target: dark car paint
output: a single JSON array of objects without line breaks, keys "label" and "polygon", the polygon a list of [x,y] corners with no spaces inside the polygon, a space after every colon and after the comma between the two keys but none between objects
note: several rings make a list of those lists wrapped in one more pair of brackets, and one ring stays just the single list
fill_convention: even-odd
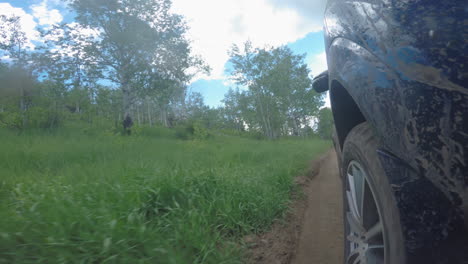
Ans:
[{"label": "dark car paint", "polygon": [[329,90],[328,83],[329,85],[328,72],[329,71],[325,71],[323,72],[317,76],[314,77],[312,82],[313,88],[317,93],[322,93]]},{"label": "dark car paint", "polygon": [[[409,0],[401,1],[371,0],[367,1],[329,0],[325,16],[325,37],[328,65],[328,76],[332,106],[335,116],[340,107],[333,98],[338,92],[334,90],[333,82],[338,82],[349,93],[367,122],[371,124],[383,147],[377,153],[394,192],[395,199],[400,210],[400,216],[409,263],[468,263],[468,238],[466,233],[468,216],[468,51],[468,2],[456,0]],[[342,145],[345,135],[337,134]]]}]

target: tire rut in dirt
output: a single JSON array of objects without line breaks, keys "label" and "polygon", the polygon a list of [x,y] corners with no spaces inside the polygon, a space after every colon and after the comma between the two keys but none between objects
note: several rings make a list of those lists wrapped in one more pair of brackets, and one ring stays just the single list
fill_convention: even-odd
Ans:
[{"label": "tire rut in dirt", "polygon": [[333,150],[328,152],[326,159],[323,160],[319,174],[313,179],[306,190],[307,200],[307,206],[303,220],[301,233],[296,253],[293,259],[292,263],[297,264],[339,264],[343,263],[343,231],[342,202],[342,190],[336,155]]}]

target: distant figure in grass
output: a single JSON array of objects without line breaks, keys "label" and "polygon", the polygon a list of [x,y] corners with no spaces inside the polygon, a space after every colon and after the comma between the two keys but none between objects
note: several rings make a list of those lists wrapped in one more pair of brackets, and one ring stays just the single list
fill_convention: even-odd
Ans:
[{"label": "distant figure in grass", "polygon": [[131,128],[133,124],[133,122],[130,116],[128,115],[126,115],[125,119],[123,121],[124,134],[127,135],[131,135]]}]

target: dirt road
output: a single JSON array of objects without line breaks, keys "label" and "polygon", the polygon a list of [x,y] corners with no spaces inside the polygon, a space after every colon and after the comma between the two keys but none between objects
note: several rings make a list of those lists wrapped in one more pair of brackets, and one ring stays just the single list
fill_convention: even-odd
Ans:
[{"label": "dirt road", "polygon": [[336,154],[332,149],[320,159],[312,163],[310,172],[306,175],[296,178],[296,182],[301,186],[306,196],[302,199],[297,199],[291,207],[290,212],[285,220],[274,224],[271,231],[257,236],[247,236],[244,240],[250,249],[250,262],[256,264],[342,264],[343,252],[342,196],[341,191],[341,181],[339,177]]},{"label": "dirt road", "polygon": [[301,233],[296,253],[292,261],[293,264],[341,264],[343,256],[343,231],[341,181],[339,178],[336,155],[334,151],[329,151],[326,158],[322,161],[320,170],[318,174],[306,188],[307,200],[307,206],[303,220]]}]

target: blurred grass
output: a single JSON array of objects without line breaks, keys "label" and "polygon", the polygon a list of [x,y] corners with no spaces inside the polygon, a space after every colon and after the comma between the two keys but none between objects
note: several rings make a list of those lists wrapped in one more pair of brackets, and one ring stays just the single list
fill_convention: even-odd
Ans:
[{"label": "blurred grass", "polygon": [[177,140],[174,131],[162,128],[141,128],[131,137],[119,136],[110,131],[87,129],[65,128],[54,132],[32,131],[19,134],[0,129],[0,263],[243,263],[243,250],[239,242],[242,235],[267,229],[275,218],[281,217],[287,207],[293,185],[293,177],[305,169],[309,161],[330,147],[330,142],[314,139],[286,139],[275,141],[262,141],[234,136],[216,136],[207,140]]}]

